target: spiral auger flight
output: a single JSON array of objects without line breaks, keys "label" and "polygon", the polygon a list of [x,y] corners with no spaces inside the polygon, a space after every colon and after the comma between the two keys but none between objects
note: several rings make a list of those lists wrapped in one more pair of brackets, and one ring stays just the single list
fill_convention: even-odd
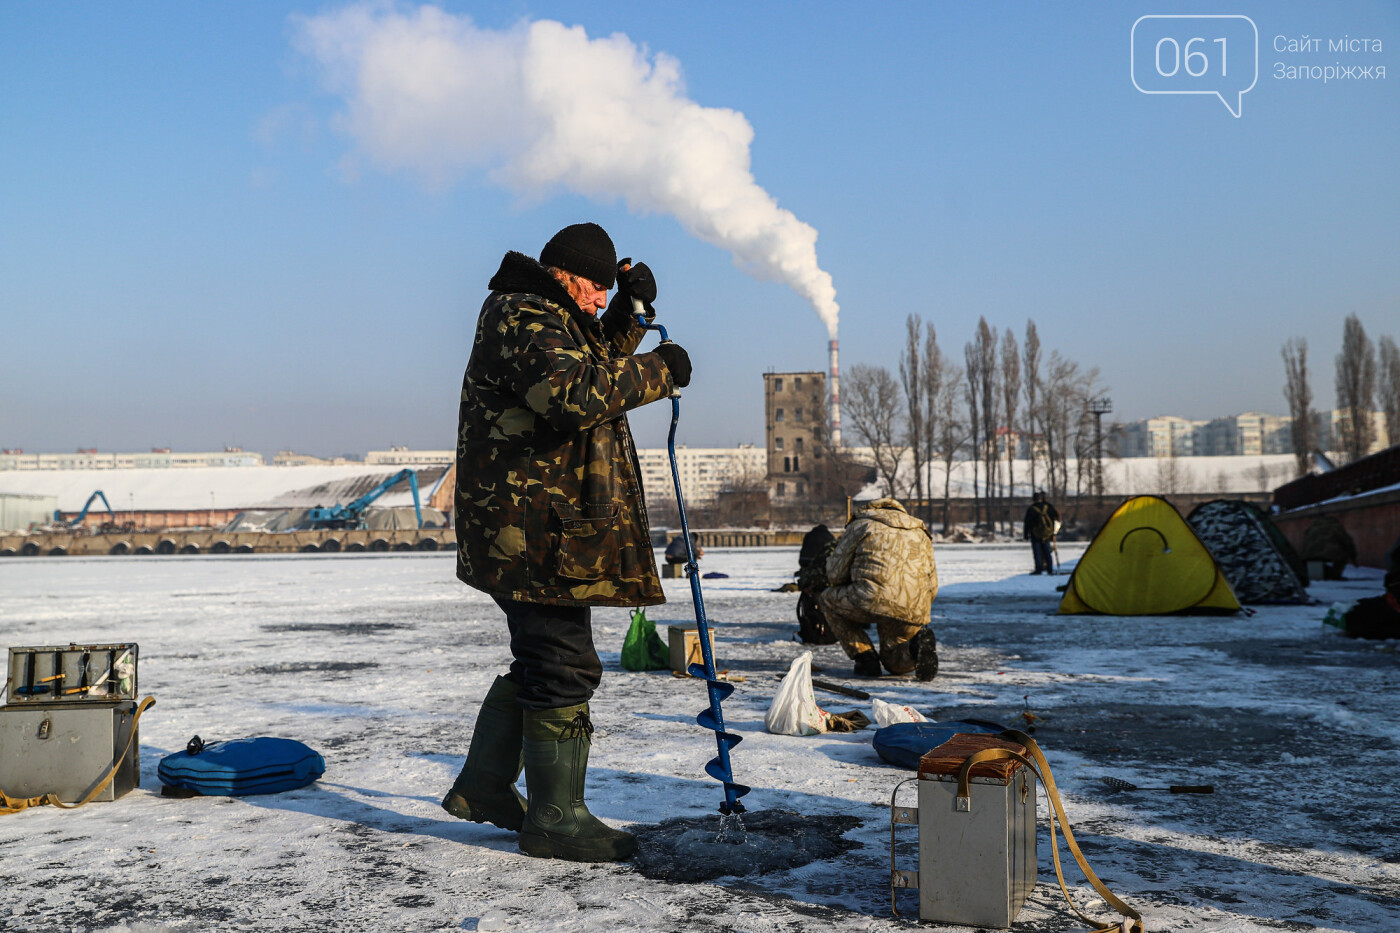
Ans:
[{"label": "spiral auger flight", "polygon": [[[725,799],[719,808],[721,814],[742,813],[745,809],[739,798],[749,793],[751,788],[734,781],[729,751],[742,741],[742,736],[726,730],[721,702],[734,692],[733,684],[719,680],[715,665],[708,621],[705,612],[697,559],[689,530],[675,449],[675,438],[679,415],[679,389],[671,396],[672,413],[668,442],[668,451],[682,533],[687,555],[685,566],[690,585],[695,612],[703,664],[690,664],[688,674],[706,681],[709,704],[695,719],[700,726],[715,732],[718,754],[705,765],[705,772],[723,785]],[[664,326],[648,323],[640,313],[637,320],[644,328],[658,331],[662,342],[670,342]]]}]

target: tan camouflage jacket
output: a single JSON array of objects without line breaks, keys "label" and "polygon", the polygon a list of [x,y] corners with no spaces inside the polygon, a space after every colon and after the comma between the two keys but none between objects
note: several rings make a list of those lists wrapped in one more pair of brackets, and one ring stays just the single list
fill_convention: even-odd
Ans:
[{"label": "tan camouflage jacket", "polygon": [[869,613],[920,625],[929,623],[931,607],[938,585],[932,542],[923,522],[907,513],[898,501],[883,497],[857,512],[841,536],[826,565],[830,586],[821,595],[821,608],[854,613]]},{"label": "tan camouflage jacket", "polygon": [[567,605],[650,605],[664,602],[651,544],[638,463],[624,412],[669,396],[674,384],[662,359],[653,352],[632,355],[645,331],[631,319],[607,327],[579,309],[562,286],[534,259],[511,251],[489,283],[492,293],[483,304],[461,394],[455,496],[459,579],[483,592],[521,601]]}]

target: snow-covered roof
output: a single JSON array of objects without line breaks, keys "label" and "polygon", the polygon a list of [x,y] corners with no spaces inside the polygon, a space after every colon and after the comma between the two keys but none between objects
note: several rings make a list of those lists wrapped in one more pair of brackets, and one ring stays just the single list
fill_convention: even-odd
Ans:
[{"label": "snow-covered roof", "polygon": [[[1255,455],[1158,458],[1103,458],[1104,490],[1107,496],[1197,494],[1229,494],[1269,491],[1295,478],[1296,462],[1292,455]],[[956,497],[971,497],[973,493],[973,465],[966,460],[954,464],[949,495]],[[1029,496],[1032,492],[1029,461],[1018,460],[1013,462],[1017,496]],[[941,498],[944,488],[945,469],[941,462],[929,466],[929,487],[933,496]],[[870,484],[854,497],[858,501],[866,501],[885,495],[883,482]],[[901,485],[912,486],[912,464],[907,460],[901,464]],[[1075,482],[1078,461],[1070,460],[1068,466],[1071,489]],[[1044,464],[1038,464],[1037,488],[1045,488]],[[1006,469],[1004,460],[1001,464],[1001,479],[1005,480]]]},{"label": "snow-covered roof", "polygon": [[[57,497],[59,510],[70,512],[80,510],[94,491],[101,490],[115,511],[147,511],[308,507],[349,502],[399,471],[398,467],[368,464],[333,466],[284,466],[154,469],[6,471],[0,474],[0,492]],[[375,507],[412,505],[412,495],[405,482],[375,500]],[[424,502],[444,468],[435,467],[418,470],[420,497]]]}]

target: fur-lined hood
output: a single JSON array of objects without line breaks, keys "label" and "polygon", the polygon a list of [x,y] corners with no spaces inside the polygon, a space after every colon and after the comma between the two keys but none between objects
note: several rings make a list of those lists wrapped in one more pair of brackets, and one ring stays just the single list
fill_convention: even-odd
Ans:
[{"label": "fur-lined hood", "polygon": [[596,317],[581,310],[562,284],[550,274],[546,267],[535,259],[517,251],[510,251],[505,254],[498,270],[489,281],[488,286],[492,291],[507,293],[521,293],[537,295],[556,304],[590,322],[596,321]]}]

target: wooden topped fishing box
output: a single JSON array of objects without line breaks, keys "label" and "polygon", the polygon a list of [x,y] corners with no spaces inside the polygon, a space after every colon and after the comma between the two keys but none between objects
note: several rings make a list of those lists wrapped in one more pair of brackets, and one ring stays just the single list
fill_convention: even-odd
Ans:
[{"label": "wooden topped fishing box", "polygon": [[919,919],[953,925],[1009,929],[1037,881],[1036,792],[1034,775],[1020,762],[1013,759],[978,761],[968,770],[966,796],[959,794],[960,773],[967,759],[983,749],[1005,749],[1026,757],[1025,746],[988,734],[959,733],[921,757],[918,770],[918,808],[895,808],[894,822],[918,823],[918,872],[893,871],[893,886],[919,889]]}]

